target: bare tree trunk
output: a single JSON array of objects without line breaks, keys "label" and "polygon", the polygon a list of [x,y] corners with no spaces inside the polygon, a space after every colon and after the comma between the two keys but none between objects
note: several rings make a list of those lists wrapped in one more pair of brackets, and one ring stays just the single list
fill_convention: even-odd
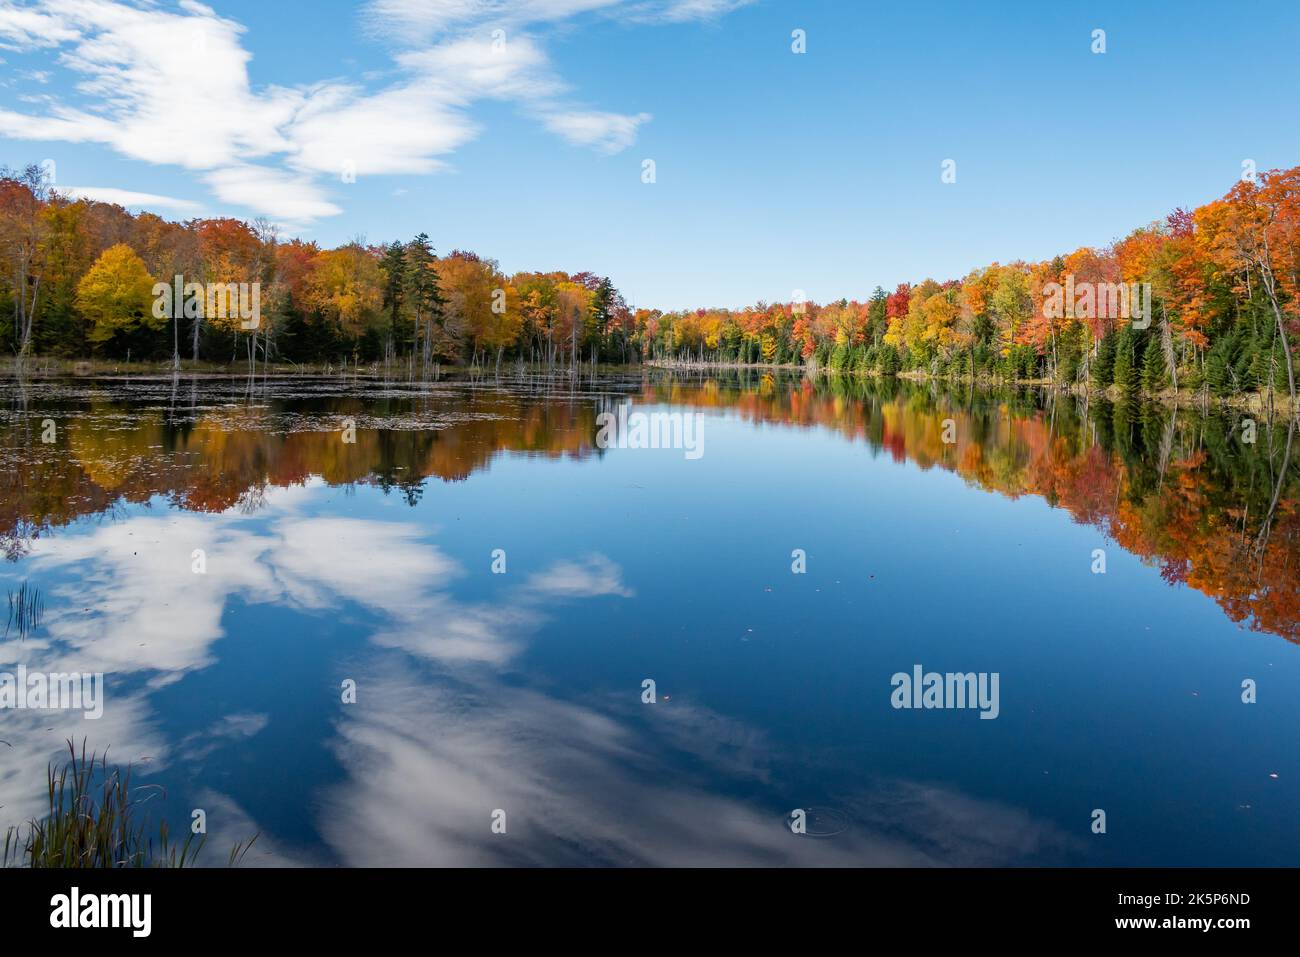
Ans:
[{"label": "bare tree trunk", "polygon": [[1163,354],[1169,369],[1173,389],[1177,393],[1178,387],[1175,350],[1173,346],[1171,330],[1164,307],[1162,302],[1161,309],[1161,343]]},{"label": "bare tree trunk", "polygon": [[[24,357],[30,352],[34,321],[38,300],[41,277],[37,276],[34,283],[30,308],[26,303],[25,293],[21,286],[17,289],[18,298],[22,303],[22,341],[20,351],[20,356]],[[22,271],[24,282],[26,277],[27,268],[25,260]]]},{"label": "bare tree trunk", "polygon": [[1286,367],[1290,397],[1292,401],[1292,416],[1295,412],[1296,390],[1292,357],[1283,317],[1280,308],[1268,255],[1267,241],[1265,241],[1264,256],[1260,258],[1258,263],[1261,273],[1262,281],[1274,315],[1283,350]]}]

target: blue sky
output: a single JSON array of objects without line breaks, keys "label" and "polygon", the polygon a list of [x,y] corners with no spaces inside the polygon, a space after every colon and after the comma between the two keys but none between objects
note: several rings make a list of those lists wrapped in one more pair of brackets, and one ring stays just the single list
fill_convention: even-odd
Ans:
[{"label": "blue sky", "polygon": [[[1249,158],[1261,169],[1300,164],[1296,99],[1300,19],[1296,3],[898,3],[766,0],[375,0],[368,2],[129,2],[125,0],[0,0],[0,165],[54,159],[57,186],[181,219],[197,215],[265,216],[288,233],[334,245],[360,236],[373,243],[428,232],[440,252],[463,247],[497,259],[505,270],[560,269],[608,274],[634,304],[667,308],[789,300],[798,289],[814,300],[867,297],[875,285],[959,276],[993,260],[1034,259],[1110,241],[1180,205],[1194,206],[1225,193]],[[940,182],[943,160],[956,160],[956,183]],[[1092,30],[1106,30],[1106,53],[1092,53]],[[794,29],[806,31],[807,53],[790,50]],[[641,182],[645,158],[656,163],[656,183]]]}]

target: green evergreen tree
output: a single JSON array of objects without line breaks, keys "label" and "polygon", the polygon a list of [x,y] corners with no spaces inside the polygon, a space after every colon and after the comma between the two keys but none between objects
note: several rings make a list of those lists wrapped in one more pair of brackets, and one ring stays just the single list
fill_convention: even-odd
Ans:
[{"label": "green evergreen tree", "polygon": [[1058,364],[1056,370],[1057,381],[1068,384],[1075,382],[1078,376],[1081,363],[1083,346],[1081,335],[1082,327],[1078,327],[1060,338],[1058,349]]},{"label": "green evergreen tree", "polygon": [[1254,336],[1245,339],[1240,350],[1233,363],[1233,370],[1237,384],[1237,388],[1242,392],[1253,391],[1262,380],[1256,378],[1256,373],[1261,368],[1258,360],[1260,351]]},{"label": "green evergreen tree", "polygon": [[442,323],[445,303],[440,289],[435,256],[427,235],[422,232],[405,247],[405,298],[413,321],[413,349],[417,346],[424,328]]},{"label": "green evergreen tree", "polygon": [[887,293],[878,285],[873,292],[868,307],[868,318],[866,330],[866,339],[869,344],[878,346],[887,330]]},{"label": "green evergreen tree", "polygon": [[1250,390],[1265,390],[1271,382],[1270,374],[1271,353],[1267,343],[1261,343],[1255,342],[1251,350],[1245,380]]},{"label": "green evergreen tree", "polygon": [[881,358],[880,365],[880,370],[882,374],[889,375],[896,375],[901,369],[902,363],[898,351],[894,346],[887,344],[881,347],[880,354]]},{"label": "green evergreen tree", "polygon": [[1113,384],[1124,397],[1131,397],[1137,394],[1140,384],[1140,369],[1135,338],[1130,326],[1125,326],[1119,333],[1116,338],[1113,372]]},{"label": "green evergreen tree", "polygon": [[867,361],[866,356],[867,348],[863,345],[859,345],[853,349],[850,361],[850,371],[857,373],[865,372],[867,368]]},{"label": "green evergreen tree", "polygon": [[608,344],[608,329],[613,316],[616,292],[611,281],[608,277],[604,277],[599,282],[593,294],[590,307],[590,313],[597,338],[597,348],[603,356]]},{"label": "green evergreen tree", "polygon": [[1205,379],[1207,387],[1213,395],[1223,397],[1231,394],[1233,390],[1233,380],[1228,359],[1227,339],[1225,339],[1211,348],[1206,357],[1205,366]]},{"label": "green evergreen tree", "polygon": [[1149,394],[1159,393],[1168,387],[1170,381],[1166,363],[1161,344],[1155,335],[1148,335],[1144,353],[1141,374],[1141,386],[1143,391]]},{"label": "green evergreen tree", "polygon": [[1097,355],[1092,363],[1091,370],[1093,385],[1099,389],[1106,389],[1114,382],[1113,375],[1116,353],[1116,333],[1112,330],[1105,335],[1098,344]]},{"label": "green evergreen tree", "polygon": [[[1290,383],[1288,377],[1286,365],[1287,359],[1284,349],[1280,343],[1276,343],[1272,351],[1271,374],[1272,389],[1280,393],[1289,395]],[[1269,381],[1265,379],[1260,381]]]}]

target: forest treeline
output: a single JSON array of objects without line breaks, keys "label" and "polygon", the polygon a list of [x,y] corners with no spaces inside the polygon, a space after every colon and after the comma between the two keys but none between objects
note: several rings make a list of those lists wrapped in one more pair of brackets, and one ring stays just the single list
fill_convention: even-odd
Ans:
[{"label": "forest treeline", "polygon": [[[61,196],[33,168],[0,172],[0,332],[18,356],[231,360],[356,363],[397,360],[425,368],[437,363],[685,361],[754,364],[809,364],[838,373],[913,373],[1089,385],[1126,395],[1175,389],[1224,396],[1263,390],[1294,391],[1293,351],[1300,326],[1300,168],[1264,172],[1237,182],[1223,198],[1136,229],[1105,248],[1084,247],[1042,262],[991,263],[959,279],[905,282],[862,301],[761,303],[743,309],[662,310],[630,307],[609,278],[586,272],[502,272],[496,261],[458,250],[439,256],[424,233],[406,242],[370,245],[359,240],[333,249],[279,236],[269,224],[222,218],[172,222],[112,205]],[[178,276],[203,284],[260,283],[262,313],[255,329],[242,328],[238,316],[158,316],[154,286]],[[1148,311],[1141,318],[1095,303],[1061,309],[1061,287],[1146,292]]]},{"label": "forest treeline", "polygon": [[[630,312],[611,280],[586,272],[523,272],[505,276],[496,262],[459,249],[439,257],[426,235],[378,246],[356,241],[328,250],[315,243],[280,237],[270,223],[222,218],[171,222],[149,212],[133,215],[120,206],[63,196],[44,183],[40,166],[18,171],[0,169],[0,332],[19,357],[180,359],[226,362],[237,359],[345,364],[404,358],[425,368],[435,363],[499,362],[505,357],[571,365],[580,361],[631,362],[637,358]],[[206,287],[258,286],[258,322],[250,329],[241,312],[225,301],[214,311],[210,293],[167,297],[168,307],[158,308],[157,283],[173,284],[177,278]],[[193,310],[182,308],[192,301],[205,304]]]},{"label": "forest treeline", "polygon": [[[1084,247],[1046,261],[997,263],[972,270],[965,278],[901,283],[891,293],[878,286],[867,302],[764,304],[745,310],[700,310],[635,318],[636,341],[654,357],[783,364],[811,362],[830,371],[895,374],[905,372],[1089,385],[1123,394],[1181,389],[1225,396],[1271,388],[1286,393],[1292,390],[1295,337],[1300,330],[1300,169],[1269,171],[1237,183],[1224,197],[1190,211],[1177,209],[1160,222],[1143,226],[1105,248]],[[1101,289],[1117,286],[1121,299],[1142,288],[1148,311],[1140,320],[1103,307]],[[1093,300],[1062,303],[1064,289],[1087,288]]]}]

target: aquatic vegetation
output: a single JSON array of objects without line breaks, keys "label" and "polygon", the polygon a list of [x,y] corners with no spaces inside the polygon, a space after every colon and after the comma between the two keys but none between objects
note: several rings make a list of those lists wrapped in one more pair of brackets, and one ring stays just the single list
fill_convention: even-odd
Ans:
[{"label": "aquatic vegetation", "polygon": [[[69,760],[60,766],[51,763],[48,768],[48,816],[9,830],[5,836],[0,867],[66,868],[193,867],[207,838],[190,833],[179,845],[171,838],[166,822],[159,823],[157,844],[149,834],[149,822],[142,809],[147,802],[162,791],[156,786],[131,787],[131,767],[110,766],[107,755],[87,754],[84,741],[79,755],[73,740],[68,740]],[[238,864],[257,839],[256,834],[249,842],[237,844],[228,858],[231,866]]]},{"label": "aquatic vegetation", "polygon": [[44,600],[39,588],[31,586],[29,582],[24,581],[17,589],[8,591],[8,616],[5,633],[6,638],[12,630],[17,630],[21,639],[39,627],[44,609]]}]

